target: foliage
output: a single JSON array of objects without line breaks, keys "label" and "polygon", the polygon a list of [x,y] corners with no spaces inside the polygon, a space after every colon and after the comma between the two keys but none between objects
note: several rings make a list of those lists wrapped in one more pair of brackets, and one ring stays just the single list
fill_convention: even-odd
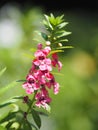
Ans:
[{"label": "foliage", "polygon": [[[69,39],[69,42],[65,42],[64,46],[65,45],[69,45],[70,43],[76,48],[72,49],[64,49],[64,53],[60,53],[60,58],[63,64],[63,69],[62,67],[61,73],[53,72],[57,80],[61,85],[60,89],[60,93],[56,96],[50,93],[53,100],[51,104],[52,109],[51,110],[51,115],[47,118],[47,113],[42,113],[43,109],[35,109],[40,111],[41,123],[41,130],[58,130],[62,129],[73,130],[97,130],[98,128],[97,121],[98,123],[98,25],[97,27],[98,19],[96,13],[87,12],[82,10],[80,11],[70,10],[72,11],[62,12],[65,14],[66,18],[69,22],[68,26],[65,26],[66,30],[71,30],[72,34],[65,37]],[[18,23],[23,30],[24,34],[21,43],[17,44],[20,46],[16,47],[15,45],[11,48],[5,48],[7,49],[1,47],[1,40],[0,43],[0,70],[6,66],[6,70],[4,74],[0,78],[0,90],[7,87],[4,86],[9,86],[10,82],[11,84],[14,79],[16,84],[11,88],[1,95],[0,93],[0,104],[5,102],[7,99],[7,101],[13,97],[20,95],[24,96],[25,94],[23,89],[21,89],[21,82],[16,82],[20,79],[24,79],[25,75],[28,71],[28,69],[31,65],[31,58],[34,58],[31,51],[31,56],[27,57],[28,51],[31,47],[33,50],[33,52],[36,51],[35,47],[36,45],[32,38],[35,38],[35,31],[32,37],[32,32],[32,31],[37,30],[43,30],[40,32],[44,32],[44,29],[40,26],[39,22],[43,20],[40,19],[43,17],[41,10],[33,8],[34,9],[28,9],[24,11],[26,12],[21,12],[22,15],[18,15],[15,11],[10,11],[10,14],[15,13],[13,21],[17,22],[15,17],[19,18]],[[9,105],[0,109],[0,116],[7,112],[15,106]],[[20,99],[15,103],[20,106],[22,110],[26,110],[28,106]],[[7,129],[0,126],[0,130]],[[32,119],[31,115],[29,119],[35,124]],[[6,19],[8,19],[10,15],[6,15]],[[40,42],[39,38],[40,37],[36,36],[38,41]],[[4,10],[8,12],[8,7],[6,10],[4,7]],[[26,56],[22,55],[26,52]],[[3,15],[4,17],[4,11],[2,11]],[[7,35],[5,33],[5,40]],[[42,114],[46,115],[46,116],[42,116]],[[59,13],[61,10],[58,9]],[[15,39],[17,42],[19,40]],[[0,19],[1,22],[1,16]],[[45,40],[44,43],[45,46]]]},{"label": "foliage", "polygon": [[[32,94],[33,96],[33,98],[32,99],[29,95],[27,96],[16,96],[12,97],[6,101],[2,102],[0,105],[0,109],[3,109],[7,107],[8,109],[5,114],[1,114],[0,121],[0,126],[2,129],[9,130],[22,130],[27,129],[31,130],[35,129],[36,130],[40,129],[41,125],[41,119],[40,114],[42,115],[46,115],[47,113],[46,111],[42,112],[40,106],[41,106],[48,111],[49,114],[50,110],[50,104],[49,104],[51,100],[48,93],[49,89],[48,91],[45,87],[45,86],[46,85],[50,90],[51,86],[53,86],[54,92],[54,94],[57,94],[59,91],[59,82],[58,84],[55,80],[55,78],[53,75],[50,71],[52,71],[51,65],[54,67],[58,66],[58,68],[59,72],[63,64],[58,60],[58,56],[57,53],[59,52],[63,52],[62,49],[65,48],[72,48],[72,46],[63,46],[64,42],[69,41],[64,37],[67,36],[69,33],[70,35],[70,32],[66,32],[64,28],[67,24],[67,22],[64,22],[64,18],[63,20],[64,15],[56,17],[52,14],[49,15],[51,16],[45,15],[45,18],[47,19],[43,20],[43,24],[44,24],[46,29],[48,32],[48,34],[41,32],[42,39],[43,38],[46,42],[46,48],[42,50],[42,44],[38,44],[37,49],[38,49],[35,53],[35,59],[33,60],[33,64],[32,69],[30,69],[29,73],[26,78],[26,80],[18,80],[18,82],[24,82],[23,85],[23,86],[26,90],[27,94]],[[15,86],[16,86],[17,81],[16,83],[15,81],[0,90],[0,94],[3,95],[4,95],[7,90],[11,89]],[[27,110],[22,110],[18,103],[18,102],[22,101],[27,106]],[[34,84],[33,74],[38,74],[36,73],[40,72],[44,74],[38,75],[38,81]],[[34,91],[31,91],[31,87],[29,88],[32,84],[35,85],[37,84],[37,87],[39,83],[39,89],[34,87]],[[5,68],[0,71],[0,76],[3,74],[6,69],[7,68]],[[49,57],[52,56],[52,60],[46,57]],[[36,63],[39,64],[36,62],[40,62],[40,63],[37,67]],[[40,79],[44,76],[47,76],[43,79]],[[42,56],[40,55],[39,54],[39,53],[43,53]],[[51,64],[49,64],[49,61],[51,61]],[[47,66],[45,67],[43,69],[43,66]],[[37,98],[37,100],[39,101],[35,102]],[[36,108],[39,107],[39,110]],[[30,117],[32,117],[31,121],[30,118]],[[36,79],[37,81],[37,77],[36,75]],[[45,83],[45,84],[44,86],[44,81]],[[42,63],[45,62],[44,64]],[[40,80],[45,80],[43,81]],[[47,60],[47,64],[46,62]],[[39,66],[39,70],[38,68]],[[33,90],[33,86],[32,87]]]}]

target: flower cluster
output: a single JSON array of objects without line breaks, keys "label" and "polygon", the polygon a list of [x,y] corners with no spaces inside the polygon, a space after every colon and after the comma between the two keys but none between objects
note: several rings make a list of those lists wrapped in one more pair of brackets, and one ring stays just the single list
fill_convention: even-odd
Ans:
[{"label": "flower cluster", "polygon": [[48,90],[52,88],[55,95],[56,94],[59,92],[59,84],[60,83],[56,82],[54,75],[51,72],[53,68],[54,67],[58,66],[58,71],[60,71],[62,67],[62,63],[58,60],[58,56],[57,53],[53,53],[51,58],[49,58],[49,53],[50,55],[51,50],[50,46],[46,46],[43,50],[43,48],[42,44],[38,44],[37,49],[38,50],[34,53],[34,57],[35,57],[32,62],[32,66],[29,71],[28,75],[26,77],[26,82],[24,82],[22,86],[23,86],[23,87],[26,91],[27,94],[31,94],[35,92],[36,92],[35,98],[36,102],[35,104],[36,106],[46,108],[49,103],[51,102],[51,97],[50,99]]}]

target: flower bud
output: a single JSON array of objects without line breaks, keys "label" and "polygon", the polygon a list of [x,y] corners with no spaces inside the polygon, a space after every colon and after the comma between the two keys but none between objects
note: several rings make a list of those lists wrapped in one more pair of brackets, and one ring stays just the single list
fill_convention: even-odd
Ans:
[{"label": "flower bud", "polygon": [[50,41],[46,41],[46,45],[50,46],[49,45],[52,43]]},{"label": "flower bud", "polygon": [[58,43],[59,46],[62,47],[62,43]]}]

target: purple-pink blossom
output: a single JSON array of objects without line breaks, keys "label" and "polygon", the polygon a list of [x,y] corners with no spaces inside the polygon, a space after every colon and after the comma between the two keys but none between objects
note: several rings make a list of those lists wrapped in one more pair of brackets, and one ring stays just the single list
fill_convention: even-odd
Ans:
[{"label": "purple-pink blossom", "polygon": [[57,64],[58,67],[59,72],[60,71],[62,67],[62,63],[58,60],[58,56],[57,53],[53,53],[55,54],[52,54],[52,64],[55,68]]},{"label": "purple-pink blossom", "polygon": [[35,97],[36,101],[36,106],[40,107],[43,106],[41,107],[46,108],[47,107],[47,103],[48,105],[51,101],[51,98],[49,97],[48,92],[45,88],[46,87],[43,87],[40,92],[37,93]]},{"label": "purple-pink blossom", "polygon": [[47,104],[50,104],[51,100],[51,98],[49,96],[49,89],[53,89],[54,94],[57,94],[59,91],[59,83],[57,83],[53,74],[52,73],[52,69],[53,71],[52,67],[54,67],[58,66],[58,70],[60,71],[62,67],[62,63],[58,60],[58,56],[57,53],[53,53],[52,55],[52,59],[50,56],[49,58],[49,55],[51,51],[51,50],[50,46],[46,46],[43,50],[43,47],[41,43],[39,45],[38,43],[37,50],[34,54],[35,57],[32,61],[32,66],[29,71],[29,72],[26,77],[26,82],[24,82],[22,86],[23,86],[23,87],[26,91],[27,94],[31,94],[35,92],[36,91],[35,99],[36,101],[35,105],[39,107],[43,107],[46,108]]}]

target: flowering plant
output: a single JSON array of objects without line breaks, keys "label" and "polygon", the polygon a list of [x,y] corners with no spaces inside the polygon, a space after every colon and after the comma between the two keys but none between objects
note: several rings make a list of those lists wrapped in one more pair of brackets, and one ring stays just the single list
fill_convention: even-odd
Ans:
[{"label": "flowering plant", "polygon": [[[43,21],[44,26],[46,30],[45,31],[47,32],[41,32],[40,34],[44,40],[44,42],[42,43],[38,43],[36,49],[36,51],[34,51],[34,57],[32,60],[32,65],[25,79],[23,80],[19,80],[18,82],[22,81],[23,82],[22,85],[23,89],[26,91],[26,95],[24,96],[18,96],[11,98],[12,99],[4,103],[0,104],[0,108],[6,107],[10,105],[10,104],[14,106],[14,109],[10,111],[4,116],[1,117],[0,122],[0,126],[2,129],[3,130],[31,130],[35,129],[36,130],[40,129],[41,125],[41,121],[40,114],[41,114],[45,115],[46,113],[40,111],[41,108],[45,109],[48,112],[50,112],[50,104],[52,100],[49,94],[49,90],[52,89],[54,94],[58,94],[60,85],[56,80],[56,79],[53,73],[53,68],[55,68],[57,67],[59,73],[62,68],[62,64],[60,60],[59,59],[58,53],[64,51],[64,48],[72,48],[72,46],[68,46],[65,44],[68,40],[67,41],[66,36],[70,34],[70,32],[65,31],[65,27],[68,23],[69,22],[65,22],[63,18],[65,16],[63,15],[55,17],[53,16],[55,15],[51,14],[49,15],[51,16],[45,15],[45,19]],[[28,110],[21,110],[21,109],[17,103],[15,102],[19,100],[23,100],[23,104],[24,102],[27,106],[26,109]],[[29,118],[32,117],[33,121]],[[34,122],[34,123],[31,122],[35,121]],[[33,95],[33,99],[32,97]]]}]

